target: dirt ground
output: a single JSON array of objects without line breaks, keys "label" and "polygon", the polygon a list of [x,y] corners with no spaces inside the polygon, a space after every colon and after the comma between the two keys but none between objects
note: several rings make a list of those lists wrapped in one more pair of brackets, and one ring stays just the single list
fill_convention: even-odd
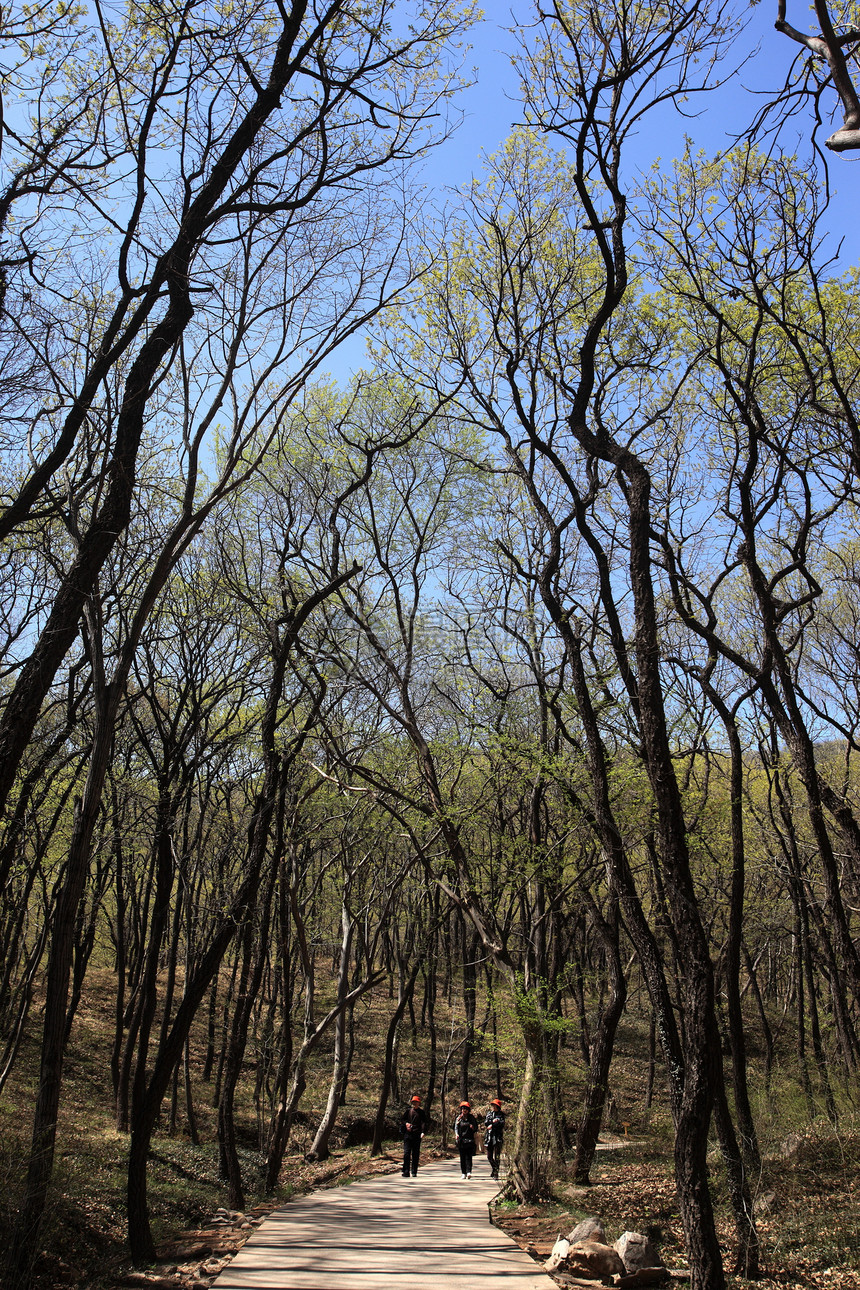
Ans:
[{"label": "dirt ground", "polygon": [[[678,1275],[686,1264],[674,1184],[664,1162],[636,1160],[624,1149],[598,1159],[592,1174],[593,1186],[586,1188],[561,1184],[547,1203],[528,1206],[500,1203],[494,1211],[494,1221],[538,1263],[545,1261],[558,1235],[566,1235],[583,1216],[601,1218],[611,1242],[625,1230],[645,1231],[658,1246],[666,1265]],[[214,1223],[185,1231],[159,1247],[158,1266],[146,1272],[135,1271],[127,1264],[116,1264],[109,1278],[91,1282],[91,1290],[108,1286],[123,1290],[205,1290],[269,1212],[284,1204],[275,1200],[239,1214],[222,1211]],[[760,1290],[860,1290],[860,1273],[836,1267],[816,1267],[814,1261],[788,1252],[784,1237],[791,1220],[787,1206],[776,1216],[765,1216],[758,1222],[765,1251],[765,1275],[755,1283],[734,1276],[727,1279],[734,1290],[755,1285]],[[293,1179],[294,1194],[341,1185],[347,1178],[356,1179],[399,1171],[401,1158],[391,1151],[369,1161],[365,1152],[343,1152],[318,1165],[304,1164]],[[728,1267],[733,1241],[731,1226],[723,1224],[720,1229]],[[429,1151],[425,1159],[446,1159],[444,1151]]]},{"label": "dirt ground", "polygon": [[[144,1272],[133,1270],[127,1262],[116,1266],[113,1273],[117,1279],[110,1283],[123,1290],[135,1287],[152,1290],[201,1290],[208,1286],[244,1244],[258,1225],[274,1210],[282,1207],[284,1201],[279,1200],[254,1206],[242,1214],[224,1211],[216,1224],[185,1230],[171,1240],[158,1245],[158,1265],[154,1270]],[[400,1171],[400,1156],[387,1152],[372,1160],[345,1152],[317,1165],[307,1164],[294,1181],[294,1195],[343,1184],[346,1179],[359,1179]],[[446,1153],[430,1151],[424,1157],[433,1159],[444,1158]],[[92,1290],[109,1284],[101,1278],[92,1284]]]},{"label": "dirt ground", "polygon": [[[494,1209],[494,1221],[540,1264],[547,1258],[557,1237],[568,1233],[585,1216],[601,1219],[611,1243],[626,1230],[645,1232],[656,1243],[667,1266],[678,1275],[686,1266],[684,1240],[669,1160],[640,1158],[637,1142],[618,1140],[606,1143],[613,1148],[597,1157],[589,1188],[559,1182],[548,1202],[524,1207],[502,1201]],[[860,1273],[852,1269],[845,1245],[857,1242],[856,1218],[860,1188],[856,1167],[845,1160],[848,1175],[822,1169],[822,1161],[802,1160],[785,1169],[784,1184],[772,1210],[761,1214],[758,1225],[762,1240],[764,1276],[755,1283],[729,1275],[728,1284],[735,1290],[755,1285],[760,1290],[860,1290]],[[244,1215],[220,1210],[210,1220],[158,1245],[159,1263],[149,1271],[136,1271],[126,1262],[116,1262],[96,1280],[78,1284],[84,1290],[205,1290],[268,1214],[285,1203],[282,1199],[253,1206]],[[400,1157],[395,1149],[369,1160],[366,1147],[334,1153],[328,1161],[313,1164],[294,1157],[288,1171],[293,1196],[346,1182],[400,1170]],[[817,1247],[810,1247],[808,1229],[811,1211],[829,1215],[831,1239],[843,1228],[842,1249],[836,1241],[829,1261],[823,1235]],[[728,1272],[735,1238],[731,1222],[723,1217],[718,1226]],[[424,1159],[445,1159],[449,1153],[430,1149]],[[822,1194],[822,1177],[827,1178],[827,1195]]]}]

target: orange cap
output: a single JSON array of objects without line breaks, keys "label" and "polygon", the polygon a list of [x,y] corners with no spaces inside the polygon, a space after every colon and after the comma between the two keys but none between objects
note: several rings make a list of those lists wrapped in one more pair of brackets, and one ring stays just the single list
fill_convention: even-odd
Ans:
[{"label": "orange cap", "polygon": [[460,1105],[459,1103],[460,1108],[466,1107],[464,1108],[470,1109],[470,1103],[467,1101],[461,1101]]},{"label": "orange cap", "polygon": [[415,1102],[419,1103],[421,1102],[421,1098],[417,1095],[413,1095],[411,1099],[411,1102]]},{"label": "orange cap", "polygon": [[495,1105],[499,1107],[503,1106],[501,1100],[497,1098],[491,1101],[491,1105]]}]

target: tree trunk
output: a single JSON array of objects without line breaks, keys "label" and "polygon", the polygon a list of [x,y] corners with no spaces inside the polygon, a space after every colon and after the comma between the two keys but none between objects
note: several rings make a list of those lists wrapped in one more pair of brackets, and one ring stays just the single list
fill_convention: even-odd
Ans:
[{"label": "tree trunk", "polygon": [[571,430],[586,450],[613,464],[624,477],[628,521],[630,578],[634,606],[639,718],[645,763],[656,807],[659,846],[673,926],[684,974],[683,993],[685,1029],[683,1095],[676,1121],[675,1163],[680,1205],[690,1256],[694,1290],[724,1290],[725,1279],[708,1183],[705,1130],[710,1120],[719,1054],[719,1037],[715,1014],[713,971],[690,868],[685,819],[669,741],[660,670],[660,645],[651,562],[651,476],[634,453],[608,438],[598,444],[586,427],[571,422]]},{"label": "tree trunk", "polygon": [[520,1203],[529,1204],[546,1198],[548,1181],[545,1164],[545,1154],[541,1149],[541,1137],[539,1122],[539,1109],[542,1102],[541,1029],[525,1020],[520,1023],[527,1052],[518,1108],[507,1188],[513,1191]]},{"label": "tree trunk", "polygon": [[133,1102],[127,1181],[128,1236],[132,1259],[137,1265],[155,1261],[155,1250],[149,1219],[146,1172],[151,1138],[156,1125],[162,1101],[171,1080],[175,1066],[179,1062],[199,1005],[217,971],[240,922],[246,905],[257,885],[257,874],[250,874],[246,878],[221,926],[215,934],[186,988],[169,1033],[157,1052],[149,1079]]},{"label": "tree trunk", "polygon": [[386,1037],[385,1053],[380,1092],[375,1121],[371,1149],[371,1156],[379,1155],[382,1150],[387,1106],[392,1089],[392,1079],[397,1031],[409,998],[413,991],[418,973],[422,965],[422,957],[416,953],[410,975],[406,981],[402,995],[390,1019]]},{"label": "tree trunk", "polygon": [[750,955],[748,947],[744,941],[742,946],[747,974],[758,1009],[762,1033],[765,1043],[765,1089],[768,1094],[770,1090],[775,1051],[773,1033],[768,1020],[755,966]]},{"label": "tree trunk", "polygon": [[337,982],[337,998],[340,1009],[335,1022],[333,1065],[327,1103],[312,1144],[307,1156],[309,1160],[326,1160],[329,1154],[328,1143],[336,1121],[340,1103],[340,1097],[345,1061],[346,1035],[346,1011],[344,1002],[349,988],[349,970],[354,924],[344,901],[342,908],[342,943]]},{"label": "tree trunk", "polygon": [[[704,687],[722,720],[730,746],[730,805],[732,860],[732,875],[725,957],[724,982],[727,1001],[729,1042],[732,1056],[732,1086],[744,1161],[748,1176],[757,1177],[761,1168],[761,1159],[748,1088],[746,1047],[740,988],[741,947],[743,935],[743,914],[745,894],[745,851],[743,797],[743,753],[734,713],[727,706],[711,685]],[[758,1267],[758,1246],[755,1242],[755,1266]],[[752,1254],[744,1253],[744,1260],[751,1263]],[[746,1247],[750,1243],[745,1237],[742,1242]]]},{"label": "tree trunk", "polygon": [[278,895],[278,926],[280,943],[281,989],[283,996],[281,1042],[273,1094],[273,1102],[266,1153],[265,1180],[266,1195],[271,1195],[276,1189],[287,1141],[286,1102],[292,1058],[292,1019],[294,984],[289,878],[282,861],[280,868]]},{"label": "tree trunk", "polygon": [[610,980],[609,994],[594,1031],[588,1080],[583,1109],[579,1124],[573,1170],[576,1185],[588,1185],[602,1120],[616,1032],[626,1003],[627,987],[620,951],[617,907],[614,901],[608,920],[604,920],[596,906],[592,901],[592,918],[605,947]]},{"label": "tree trunk", "polygon": [[738,1248],[734,1270],[736,1274],[747,1279],[756,1279],[760,1276],[759,1262],[760,1250],[758,1236],[755,1225],[749,1179],[743,1154],[739,1146],[726,1095],[725,1082],[722,1076],[715,1091],[715,1120],[728,1182],[729,1193],[735,1220]]},{"label": "tree trunk", "polygon": [[649,1026],[648,1059],[645,1099],[646,1110],[650,1109],[652,1105],[656,1063],[656,1024],[653,1012],[652,1012]]},{"label": "tree trunk", "polygon": [[467,939],[465,922],[461,927],[463,951],[463,997],[465,1017],[465,1034],[460,1063],[460,1099],[469,1101],[469,1079],[470,1065],[475,1045],[476,983],[476,960],[479,952],[480,940],[475,932]]},{"label": "tree trunk", "polygon": [[[249,902],[242,931],[242,966],[221,1091],[218,1122],[222,1176],[226,1178],[228,1186],[228,1200],[230,1208],[241,1211],[246,1207],[235,1134],[234,1099],[247,1045],[247,1037],[254,1001],[258,993],[268,951],[271,906],[277,867],[272,861],[269,866],[269,874],[261,902],[257,904],[256,898]],[[255,865],[258,869],[264,862],[267,839],[258,835],[253,842],[260,855]],[[280,797],[286,789],[283,780],[272,788]],[[267,827],[267,821],[261,821],[257,829]],[[259,920],[255,925],[255,914],[259,908]]]},{"label": "tree trunk", "polygon": [[438,950],[439,905],[440,893],[437,887],[433,893],[432,927],[429,935],[424,967],[424,978],[425,986],[422,1007],[422,1024],[426,1026],[429,1044],[427,1089],[425,1103],[426,1114],[430,1115],[435,1098],[438,1063],[438,1038],[435,1014],[437,983],[436,958]]},{"label": "tree trunk", "polygon": [[184,1049],[183,1070],[185,1101],[188,1132],[191,1143],[196,1146],[200,1143],[193,1103],[191,1075],[190,1044],[187,1038]]},{"label": "tree trunk", "polygon": [[211,1082],[215,1055],[216,1025],[216,1013],[219,981],[217,975],[212,983],[209,999],[207,1030],[207,1042],[204,1063],[200,1078],[205,1084]]},{"label": "tree trunk", "polygon": [[46,976],[39,1080],[24,1197],[12,1238],[8,1264],[12,1277],[27,1282],[31,1261],[35,1255],[53,1167],[66,1040],[67,1002],[74,947],[75,922],[89,871],[91,846],[109,760],[119,696],[104,685],[97,699],[94,738],[83,796],[77,803],[65,877],[53,918]]}]

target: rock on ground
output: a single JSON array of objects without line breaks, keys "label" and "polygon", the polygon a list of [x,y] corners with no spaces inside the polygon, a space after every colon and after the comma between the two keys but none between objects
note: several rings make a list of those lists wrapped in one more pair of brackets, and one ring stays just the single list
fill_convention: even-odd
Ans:
[{"label": "rock on ground", "polygon": [[560,1236],[555,1243],[549,1257],[543,1265],[546,1271],[550,1273],[558,1269],[567,1257],[570,1247],[570,1242],[565,1238]]},{"label": "rock on ground", "polygon": [[611,1247],[593,1240],[589,1240],[570,1245],[567,1255],[558,1267],[558,1271],[587,1279],[602,1279],[625,1274],[625,1265],[616,1251]]},{"label": "rock on ground", "polygon": [[575,1226],[573,1230],[569,1233],[567,1239],[572,1244],[577,1244],[584,1241],[593,1240],[606,1245],[606,1234],[602,1223],[596,1219],[588,1217]]},{"label": "rock on ground", "polygon": [[627,1231],[614,1243],[614,1248],[621,1258],[627,1273],[639,1272],[648,1269],[661,1269],[665,1266],[657,1250],[646,1236],[636,1232]]}]

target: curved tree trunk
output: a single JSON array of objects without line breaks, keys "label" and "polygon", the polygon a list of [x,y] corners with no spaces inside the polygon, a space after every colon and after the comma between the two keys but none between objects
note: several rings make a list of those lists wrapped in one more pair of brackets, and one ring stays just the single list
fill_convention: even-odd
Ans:
[{"label": "curved tree trunk", "polygon": [[132,1259],[137,1264],[155,1261],[155,1248],[149,1220],[146,1171],[152,1134],[155,1128],[163,1099],[177,1064],[180,1060],[199,1005],[210,985],[234,936],[245,906],[256,886],[257,874],[251,874],[246,879],[224,921],[212,940],[187,986],[168,1035],[156,1055],[149,1079],[133,1106],[127,1180],[127,1203],[129,1243]]},{"label": "curved tree trunk", "polygon": [[[258,994],[268,952],[271,907],[277,867],[273,861],[260,907],[259,921],[255,924],[256,901],[248,905],[243,929],[242,964],[237,998],[224,1070],[219,1107],[218,1125],[221,1168],[228,1185],[229,1208],[242,1211],[246,1207],[235,1133],[234,1098],[246,1050],[249,1025],[255,999]],[[278,788],[279,798],[284,794],[285,786],[282,781]]]},{"label": "curved tree trunk", "polygon": [[[743,753],[734,715],[711,686],[707,685],[705,689],[723,721],[730,747],[730,795],[732,862],[732,876],[725,958],[724,982],[727,1000],[729,1042],[732,1056],[732,1084],[743,1158],[748,1176],[756,1177],[761,1169],[761,1157],[748,1089],[746,1044],[740,993],[740,972],[745,890],[745,850],[743,804]],[[759,1267],[757,1239],[752,1249],[750,1238],[744,1237],[742,1242],[747,1250],[743,1257],[744,1265]],[[728,1162],[727,1146],[724,1144],[724,1156]],[[721,1134],[721,1141],[727,1142],[726,1135]],[[747,1276],[757,1275],[752,1272],[743,1272]],[[728,1108],[720,1118],[726,1119]]]},{"label": "curved tree trunk", "polygon": [[252,964],[253,946],[253,907],[242,930],[241,965],[236,1004],[233,1014],[229,1040],[226,1046],[218,1109],[218,1136],[220,1175],[227,1183],[229,1208],[244,1211],[245,1203],[240,1164],[235,1135],[234,1102],[235,1092],[241,1073],[253,1000],[252,978],[254,974]]},{"label": "curved tree trunk", "polygon": [[542,1068],[541,1057],[543,1037],[541,1027],[528,1019],[522,1018],[520,1024],[526,1051],[526,1059],[520,1094],[514,1138],[510,1154],[510,1171],[507,1187],[523,1204],[545,1199],[548,1181],[539,1138],[539,1111],[542,1101]]},{"label": "curved tree trunk", "polygon": [[74,948],[75,921],[89,870],[92,841],[110,754],[118,697],[102,685],[96,708],[96,727],[83,797],[77,802],[66,873],[52,922],[47,966],[39,1080],[24,1197],[13,1236],[8,1263],[12,1279],[25,1283],[35,1254],[53,1167],[66,1041],[67,1003]]},{"label": "curved tree trunk", "polygon": [[222,959],[239,928],[245,928],[256,902],[276,808],[289,766],[300,751],[306,734],[316,720],[317,708],[312,707],[287,756],[276,747],[275,737],[289,656],[300,629],[314,607],[355,574],[355,567],[313,592],[272,634],[272,667],[261,724],[261,741],[265,756],[265,772],[258,792],[248,840],[247,862],[242,883],[223,922],[203,956],[177,1010],[176,1016],[157,1054],[150,1079],[134,1101],[127,1191],[129,1243],[135,1263],[152,1261],[155,1254],[146,1196],[146,1166],[151,1138],[163,1098],[175,1068],[181,1057],[196,1011],[220,967]]},{"label": "curved tree trunk", "polygon": [[371,1157],[381,1154],[385,1127],[385,1117],[392,1086],[392,1077],[397,1030],[407,1005],[408,1000],[414,989],[418,973],[422,965],[421,955],[416,954],[410,975],[406,982],[402,996],[390,1019],[386,1037],[385,1053],[380,1093],[375,1120],[371,1149]]},{"label": "curved tree trunk", "polygon": [[335,1022],[333,1065],[327,1103],[312,1144],[307,1156],[308,1160],[326,1160],[329,1154],[328,1143],[337,1119],[345,1064],[346,1046],[346,1011],[345,1000],[349,987],[349,970],[354,924],[344,901],[342,908],[342,941],[337,983],[337,1001],[340,1009]]},{"label": "curved tree trunk", "polygon": [[475,932],[468,938],[465,921],[461,921],[461,933],[463,949],[463,997],[466,1031],[460,1060],[460,1100],[469,1100],[469,1086],[470,1066],[475,1047],[476,985],[476,962],[481,941]]},{"label": "curved tree trunk", "polygon": [[721,1075],[715,1093],[714,1114],[721,1150],[726,1171],[738,1242],[738,1249],[734,1269],[736,1274],[748,1279],[756,1279],[760,1274],[760,1247],[754,1219],[752,1198],[743,1153],[739,1146],[726,1095],[725,1082]]},{"label": "curved tree trunk", "polygon": [[573,1174],[576,1185],[588,1185],[602,1121],[616,1031],[626,1004],[627,988],[620,951],[617,906],[615,900],[608,919],[604,919],[594,903],[590,902],[592,906],[592,918],[605,947],[610,981],[608,996],[594,1032],[587,1087],[577,1135]]},{"label": "curved tree trunk", "polygon": [[283,994],[281,1042],[273,1094],[273,1106],[270,1122],[266,1152],[265,1183],[266,1194],[270,1195],[276,1189],[285,1150],[287,1129],[285,1111],[293,1047],[292,1018],[294,983],[289,878],[282,861],[278,891],[278,925],[280,942],[281,988]]}]

